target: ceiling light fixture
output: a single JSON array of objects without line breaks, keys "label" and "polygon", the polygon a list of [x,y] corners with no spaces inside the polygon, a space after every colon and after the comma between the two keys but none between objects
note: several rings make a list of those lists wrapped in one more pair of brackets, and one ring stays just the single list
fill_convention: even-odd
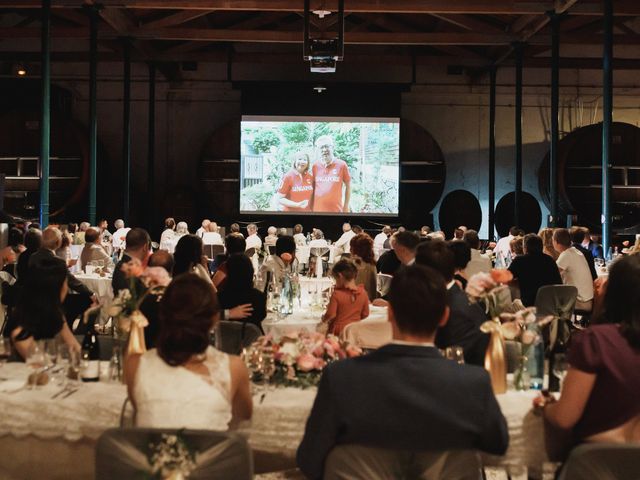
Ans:
[{"label": "ceiling light fixture", "polygon": [[317,86],[312,88],[312,89],[316,91],[316,93],[322,93],[327,90],[327,88],[323,86]]},{"label": "ceiling light fixture", "polygon": [[312,11],[312,13],[316,15],[320,18],[322,19],[326,16],[331,14],[332,12],[326,9],[325,5],[325,1],[323,0],[321,3],[320,8]]}]

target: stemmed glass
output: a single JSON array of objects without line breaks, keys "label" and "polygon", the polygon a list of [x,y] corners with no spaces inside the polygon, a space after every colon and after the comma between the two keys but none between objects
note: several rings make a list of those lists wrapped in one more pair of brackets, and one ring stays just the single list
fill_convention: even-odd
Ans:
[{"label": "stemmed glass", "polygon": [[68,376],[71,363],[71,356],[70,351],[67,345],[62,344],[58,347],[57,354],[56,365],[61,366],[61,374],[57,380],[57,384],[64,387],[67,383]]},{"label": "stemmed glass", "polygon": [[25,362],[28,367],[34,372],[29,375],[28,383],[30,390],[35,384],[37,387],[38,381],[38,376],[41,370],[46,366],[47,360],[44,350],[44,343],[41,341],[35,341],[29,349]]},{"label": "stemmed glass", "polygon": [[568,361],[566,354],[560,353],[556,353],[553,358],[553,373],[559,380],[559,387],[562,392],[563,381],[568,371],[569,366]]},{"label": "stemmed glass", "polygon": [[447,347],[445,352],[446,358],[454,361],[459,364],[464,364],[464,352],[462,346],[453,346],[451,347]]}]

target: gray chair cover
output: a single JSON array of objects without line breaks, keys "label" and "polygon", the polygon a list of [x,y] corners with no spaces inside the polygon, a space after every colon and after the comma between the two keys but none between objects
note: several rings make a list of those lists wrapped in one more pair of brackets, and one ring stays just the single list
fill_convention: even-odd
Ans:
[{"label": "gray chair cover", "polygon": [[162,434],[174,434],[179,433],[191,450],[196,452],[195,459],[196,466],[189,476],[189,480],[219,479],[232,480],[250,480],[253,476],[253,464],[251,451],[246,440],[237,433],[196,430],[176,430],[128,428],[124,429],[111,429],[104,432],[99,439],[96,448],[96,480],[122,480],[146,478],[145,473],[150,473],[151,469],[148,458],[150,453],[150,444],[159,442]]},{"label": "gray chair cover", "polygon": [[383,297],[387,295],[389,291],[393,277],[389,275],[381,273],[376,274],[377,290],[381,297]]},{"label": "gray chair cover", "polygon": [[206,244],[208,245],[203,245],[203,251],[206,256],[210,259],[214,259],[219,255],[224,254],[225,248],[223,245],[215,244]]},{"label": "gray chair cover", "polygon": [[219,350],[229,354],[237,354],[241,353],[242,349],[252,344],[262,333],[256,325],[250,323],[238,321],[219,321],[215,328],[215,347]]},{"label": "gray chair cover", "polygon": [[418,452],[397,451],[358,445],[339,445],[332,449],[325,463],[324,480],[478,480],[482,478],[480,458],[476,452],[470,451]]},{"label": "gray chair cover", "polygon": [[574,311],[577,295],[577,288],[569,285],[548,285],[540,288],[537,293],[535,303],[536,311],[537,315],[542,316],[553,315],[557,318],[549,325],[549,340],[548,344],[550,349],[554,347],[557,340],[566,344],[569,334],[569,327]]},{"label": "gray chair cover", "polygon": [[605,480],[640,480],[640,444],[622,444],[586,443],[575,448],[564,465],[557,480],[586,480],[590,479]]}]

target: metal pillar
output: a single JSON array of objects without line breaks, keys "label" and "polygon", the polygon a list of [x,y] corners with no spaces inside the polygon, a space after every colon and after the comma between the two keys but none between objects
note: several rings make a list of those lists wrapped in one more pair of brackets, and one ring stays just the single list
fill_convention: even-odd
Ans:
[{"label": "metal pillar", "polygon": [[612,65],[613,55],[613,0],[603,0],[604,18],[603,79],[603,115],[602,138],[602,213],[601,217],[602,227],[602,242],[604,254],[607,255],[611,244],[611,179],[610,174],[612,137],[611,132],[613,93],[613,69]]},{"label": "metal pillar", "polygon": [[155,109],[156,87],[156,66],[152,61],[149,65],[148,121],[148,155],[147,176],[148,194],[147,225],[150,231],[154,228],[154,221],[155,177]]},{"label": "metal pillar", "polygon": [[90,29],[90,68],[89,91],[89,208],[89,221],[91,225],[97,225],[96,211],[97,197],[97,47],[98,25],[98,10],[96,6],[89,7]]},{"label": "metal pillar", "polygon": [[51,82],[50,59],[50,31],[51,9],[51,0],[42,0],[41,51],[41,71],[42,93],[41,140],[40,165],[40,217],[39,219],[41,227],[44,228],[49,224],[49,183],[50,161],[50,86]]},{"label": "metal pillar", "polygon": [[130,53],[131,47],[129,39],[125,39],[123,47],[123,67],[124,71],[123,84],[123,132],[122,155],[122,166],[123,170],[122,177],[123,199],[123,209],[122,216],[126,224],[129,225],[130,203],[130,186],[131,164],[131,134],[130,129],[131,91],[131,64]]},{"label": "metal pillar", "polygon": [[558,186],[557,182],[558,170],[559,117],[559,36],[560,16],[555,12],[550,12],[550,19],[552,34],[551,84],[551,132],[549,172],[550,200],[550,215],[548,224],[551,228],[559,226]]},{"label": "metal pillar", "polygon": [[522,198],[522,110],[523,56],[523,45],[519,43],[515,45],[516,67],[515,104],[515,170],[514,225],[520,226]]},{"label": "metal pillar", "polygon": [[489,176],[488,199],[488,239],[493,240],[495,236],[495,155],[496,151],[495,134],[496,110],[496,78],[497,68],[493,65],[490,70],[490,94],[489,117]]}]

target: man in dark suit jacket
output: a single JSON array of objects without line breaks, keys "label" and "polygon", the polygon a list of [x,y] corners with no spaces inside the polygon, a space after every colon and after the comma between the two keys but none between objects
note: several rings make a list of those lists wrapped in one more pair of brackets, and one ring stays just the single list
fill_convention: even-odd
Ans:
[{"label": "man in dark suit jacket", "polygon": [[[70,290],[77,295],[69,294],[62,305],[65,312],[65,316],[70,328],[77,317],[93,304],[97,304],[97,296],[83,283],[74,276],[71,272],[67,271],[67,283]],[[29,259],[29,268],[27,271],[27,276],[30,268],[39,263],[44,259],[56,257],[54,252],[60,247],[62,240],[62,235],[60,230],[55,227],[47,227],[42,233],[42,243],[41,248],[32,254]],[[80,322],[81,326],[79,327],[82,331],[82,322]],[[80,330],[75,333],[82,333]]]},{"label": "man in dark suit jacket", "polygon": [[326,457],[336,444],[351,444],[415,452],[458,450],[480,450],[499,455],[504,453],[508,445],[507,425],[493,393],[489,376],[484,369],[469,365],[461,365],[443,358],[433,343],[437,327],[446,325],[448,317],[445,281],[439,273],[430,268],[416,265],[402,268],[394,275],[389,294],[389,320],[392,324],[394,341],[370,354],[329,364],[325,369],[297,456],[298,467],[311,479],[322,479]]},{"label": "man in dark suit jacket", "polygon": [[488,345],[489,335],[481,332],[480,326],[487,319],[483,309],[478,304],[470,302],[465,292],[459,288],[453,279],[455,268],[455,261],[453,252],[449,249],[446,242],[439,240],[431,240],[420,244],[417,249],[415,263],[433,268],[442,275],[447,283],[447,298],[450,311],[450,317],[448,323],[438,330],[435,343],[440,348],[445,348],[456,345],[463,347],[465,363],[483,366],[485,353]]},{"label": "man in dark suit jacket", "polygon": [[[142,265],[145,265],[149,254],[151,241],[148,232],[141,228],[132,228],[127,234],[125,239],[126,247],[122,257],[115,267],[112,279],[112,288],[115,296],[119,291],[130,287],[129,280],[122,270],[122,265],[130,261],[134,258],[140,261]],[[137,279],[135,282],[137,292],[141,295],[145,288],[141,281]]]},{"label": "man in dark suit jacket", "polygon": [[570,234],[573,248],[574,247],[582,253],[589,267],[590,273],[594,281],[597,277],[597,271],[596,273],[594,258],[591,251],[582,245],[588,231],[585,227],[573,226],[570,230]]}]

